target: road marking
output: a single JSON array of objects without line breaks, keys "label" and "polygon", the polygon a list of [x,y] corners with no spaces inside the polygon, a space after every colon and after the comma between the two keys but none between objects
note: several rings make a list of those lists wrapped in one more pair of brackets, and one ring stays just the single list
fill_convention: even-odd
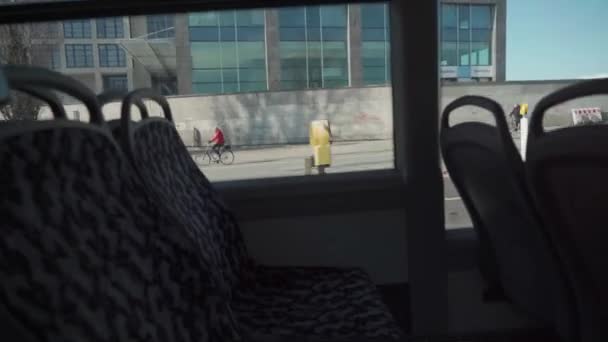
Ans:
[{"label": "road marking", "polygon": [[445,197],[444,200],[447,201],[456,201],[461,200],[461,197]]}]

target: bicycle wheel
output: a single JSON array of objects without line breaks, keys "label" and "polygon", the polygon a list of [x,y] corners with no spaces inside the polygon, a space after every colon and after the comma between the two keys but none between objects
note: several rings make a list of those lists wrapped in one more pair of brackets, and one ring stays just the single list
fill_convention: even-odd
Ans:
[{"label": "bicycle wheel", "polygon": [[211,162],[211,160],[208,152],[202,152],[204,153],[199,153],[194,156],[194,160],[196,164],[200,165],[201,164],[209,165]]},{"label": "bicycle wheel", "polygon": [[232,151],[226,150],[221,153],[221,157],[220,159],[221,163],[225,165],[229,165],[233,163],[234,161],[234,155]]}]

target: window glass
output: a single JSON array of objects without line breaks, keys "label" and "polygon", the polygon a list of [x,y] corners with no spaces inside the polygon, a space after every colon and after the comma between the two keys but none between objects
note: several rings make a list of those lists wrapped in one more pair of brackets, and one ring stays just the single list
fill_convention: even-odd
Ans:
[{"label": "window glass", "polygon": [[124,50],[116,44],[98,44],[99,54],[99,62],[101,67],[126,67],[126,58]]},{"label": "window glass", "polygon": [[[239,179],[294,176],[304,176],[303,159],[314,154],[309,144],[310,123],[317,119],[329,119],[332,135],[331,164],[326,170],[327,174],[394,168],[390,68],[389,13],[386,3],[319,4],[310,6],[164,13],[77,19],[35,24],[31,32],[31,50],[18,59],[6,53],[11,47],[0,24],[0,60],[20,64],[33,64],[54,69],[76,79],[97,94],[110,89],[131,90],[137,88],[151,88],[166,96],[174,111],[174,121],[182,139],[194,156],[202,153],[216,126],[221,127],[229,144],[234,146],[235,162],[231,165],[202,163],[197,157],[197,164],[211,181],[229,181]],[[485,27],[482,10],[471,14],[470,32],[472,43],[469,49],[471,62],[480,64],[492,59],[491,28]],[[70,102],[81,113],[87,112]],[[110,113],[114,105],[105,109]],[[454,44],[459,43],[455,33]]]},{"label": "window glass", "polygon": [[97,37],[106,39],[111,38],[124,38],[124,25],[122,17],[116,17],[114,18],[100,18],[96,19]]},{"label": "window glass", "polygon": [[148,15],[146,19],[147,19],[147,31],[149,39],[175,38],[175,32],[174,28],[175,24],[175,15]]},{"label": "window glass", "polygon": [[[323,5],[292,8],[282,8],[278,10],[279,22],[279,35],[280,39],[279,48],[281,63],[281,69],[285,71],[286,75],[281,75],[281,89],[291,89],[297,85],[307,88],[324,88],[327,82],[328,87],[335,87],[339,84],[348,86],[348,56],[346,51],[347,33],[347,6],[341,5]],[[295,75],[304,79],[294,79]],[[299,69],[306,72],[294,72]],[[323,68],[326,63],[328,68]]]},{"label": "window glass", "polygon": [[94,66],[92,48],[92,44],[66,44],[65,47],[66,60],[66,64],[67,68],[90,68]]},{"label": "window glass", "polygon": [[380,3],[381,4],[370,4],[362,5],[361,11],[362,23],[362,47],[361,51],[363,71],[362,76],[365,85],[376,85],[385,84],[390,82],[389,69],[390,59],[389,54],[390,38],[388,34],[389,25],[388,18],[388,5]]},{"label": "window glass", "polygon": [[72,20],[63,22],[64,32],[64,37],[67,38],[74,39],[91,38],[91,21],[87,19],[88,20]]},{"label": "window glass", "polygon": [[103,78],[103,84],[104,90],[119,90],[124,91],[128,90],[128,82],[127,75],[104,75]]},{"label": "window glass", "polygon": [[[193,80],[193,84],[206,83],[212,83],[212,85],[202,86],[198,85],[192,88],[197,92],[208,91],[212,93],[229,93],[266,89],[248,85],[242,86],[244,82],[266,83],[265,19],[265,10],[229,10],[231,11],[211,12],[207,14],[198,13],[190,16],[189,21],[192,50],[193,72],[205,69],[213,69],[218,71],[219,78],[204,79],[205,72],[197,73],[197,78]],[[251,68],[260,71],[255,79],[250,80],[245,77],[240,77],[241,72],[244,76],[250,76]]]}]

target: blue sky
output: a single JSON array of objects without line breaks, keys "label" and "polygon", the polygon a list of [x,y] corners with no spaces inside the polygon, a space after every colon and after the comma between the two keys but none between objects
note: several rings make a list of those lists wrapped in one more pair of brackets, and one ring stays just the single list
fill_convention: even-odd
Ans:
[{"label": "blue sky", "polygon": [[508,80],[565,79],[588,77],[599,75],[608,76],[608,0],[507,0],[507,67],[506,74]]}]

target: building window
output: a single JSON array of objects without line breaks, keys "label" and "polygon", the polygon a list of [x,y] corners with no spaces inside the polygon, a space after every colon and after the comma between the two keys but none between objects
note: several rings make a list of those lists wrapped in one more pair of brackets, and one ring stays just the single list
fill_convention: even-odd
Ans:
[{"label": "building window", "polygon": [[331,5],[327,6],[315,6],[284,8],[279,8],[279,28],[281,71],[281,89],[289,89],[323,88],[342,87],[348,86],[347,37],[347,7],[343,5]]},{"label": "building window", "polygon": [[114,17],[112,18],[100,18],[96,20],[97,34],[97,38],[107,39],[112,38],[123,38],[124,36],[123,17]]},{"label": "building window", "polygon": [[447,4],[442,4],[441,11],[441,66],[466,66],[487,65],[491,65],[492,32],[493,26],[493,5]]},{"label": "building window", "polygon": [[366,85],[385,84],[390,82],[390,45],[388,4],[361,4],[362,47],[361,50],[363,74],[363,83]]},{"label": "building window", "polygon": [[147,30],[149,39],[153,39],[174,38],[175,36],[175,15],[147,15]]},{"label": "building window", "polygon": [[103,75],[103,85],[104,91],[112,90],[116,90],[127,91],[128,89],[128,80],[127,75],[124,74],[120,75]]},{"label": "building window", "polygon": [[197,13],[190,14],[189,23],[193,65],[193,89],[195,93],[207,94],[258,91],[267,90],[265,36],[265,15],[264,10],[233,10],[229,11]]},{"label": "building window", "polygon": [[65,44],[66,64],[67,68],[88,68],[94,66],[93,60],[92,45],[90,44]]},{"label": "building window", "polygon": [[90,20],[72,20],[63,22],[64,34],[64,38],[76,39],[91,38],[91,27]]},{"label": "building window", "polygon": [[99,50],[99,62],[101,67],[126,67],[126,58],[124,50],[120,46],[116,44],[99,44],[98,48]]}]

